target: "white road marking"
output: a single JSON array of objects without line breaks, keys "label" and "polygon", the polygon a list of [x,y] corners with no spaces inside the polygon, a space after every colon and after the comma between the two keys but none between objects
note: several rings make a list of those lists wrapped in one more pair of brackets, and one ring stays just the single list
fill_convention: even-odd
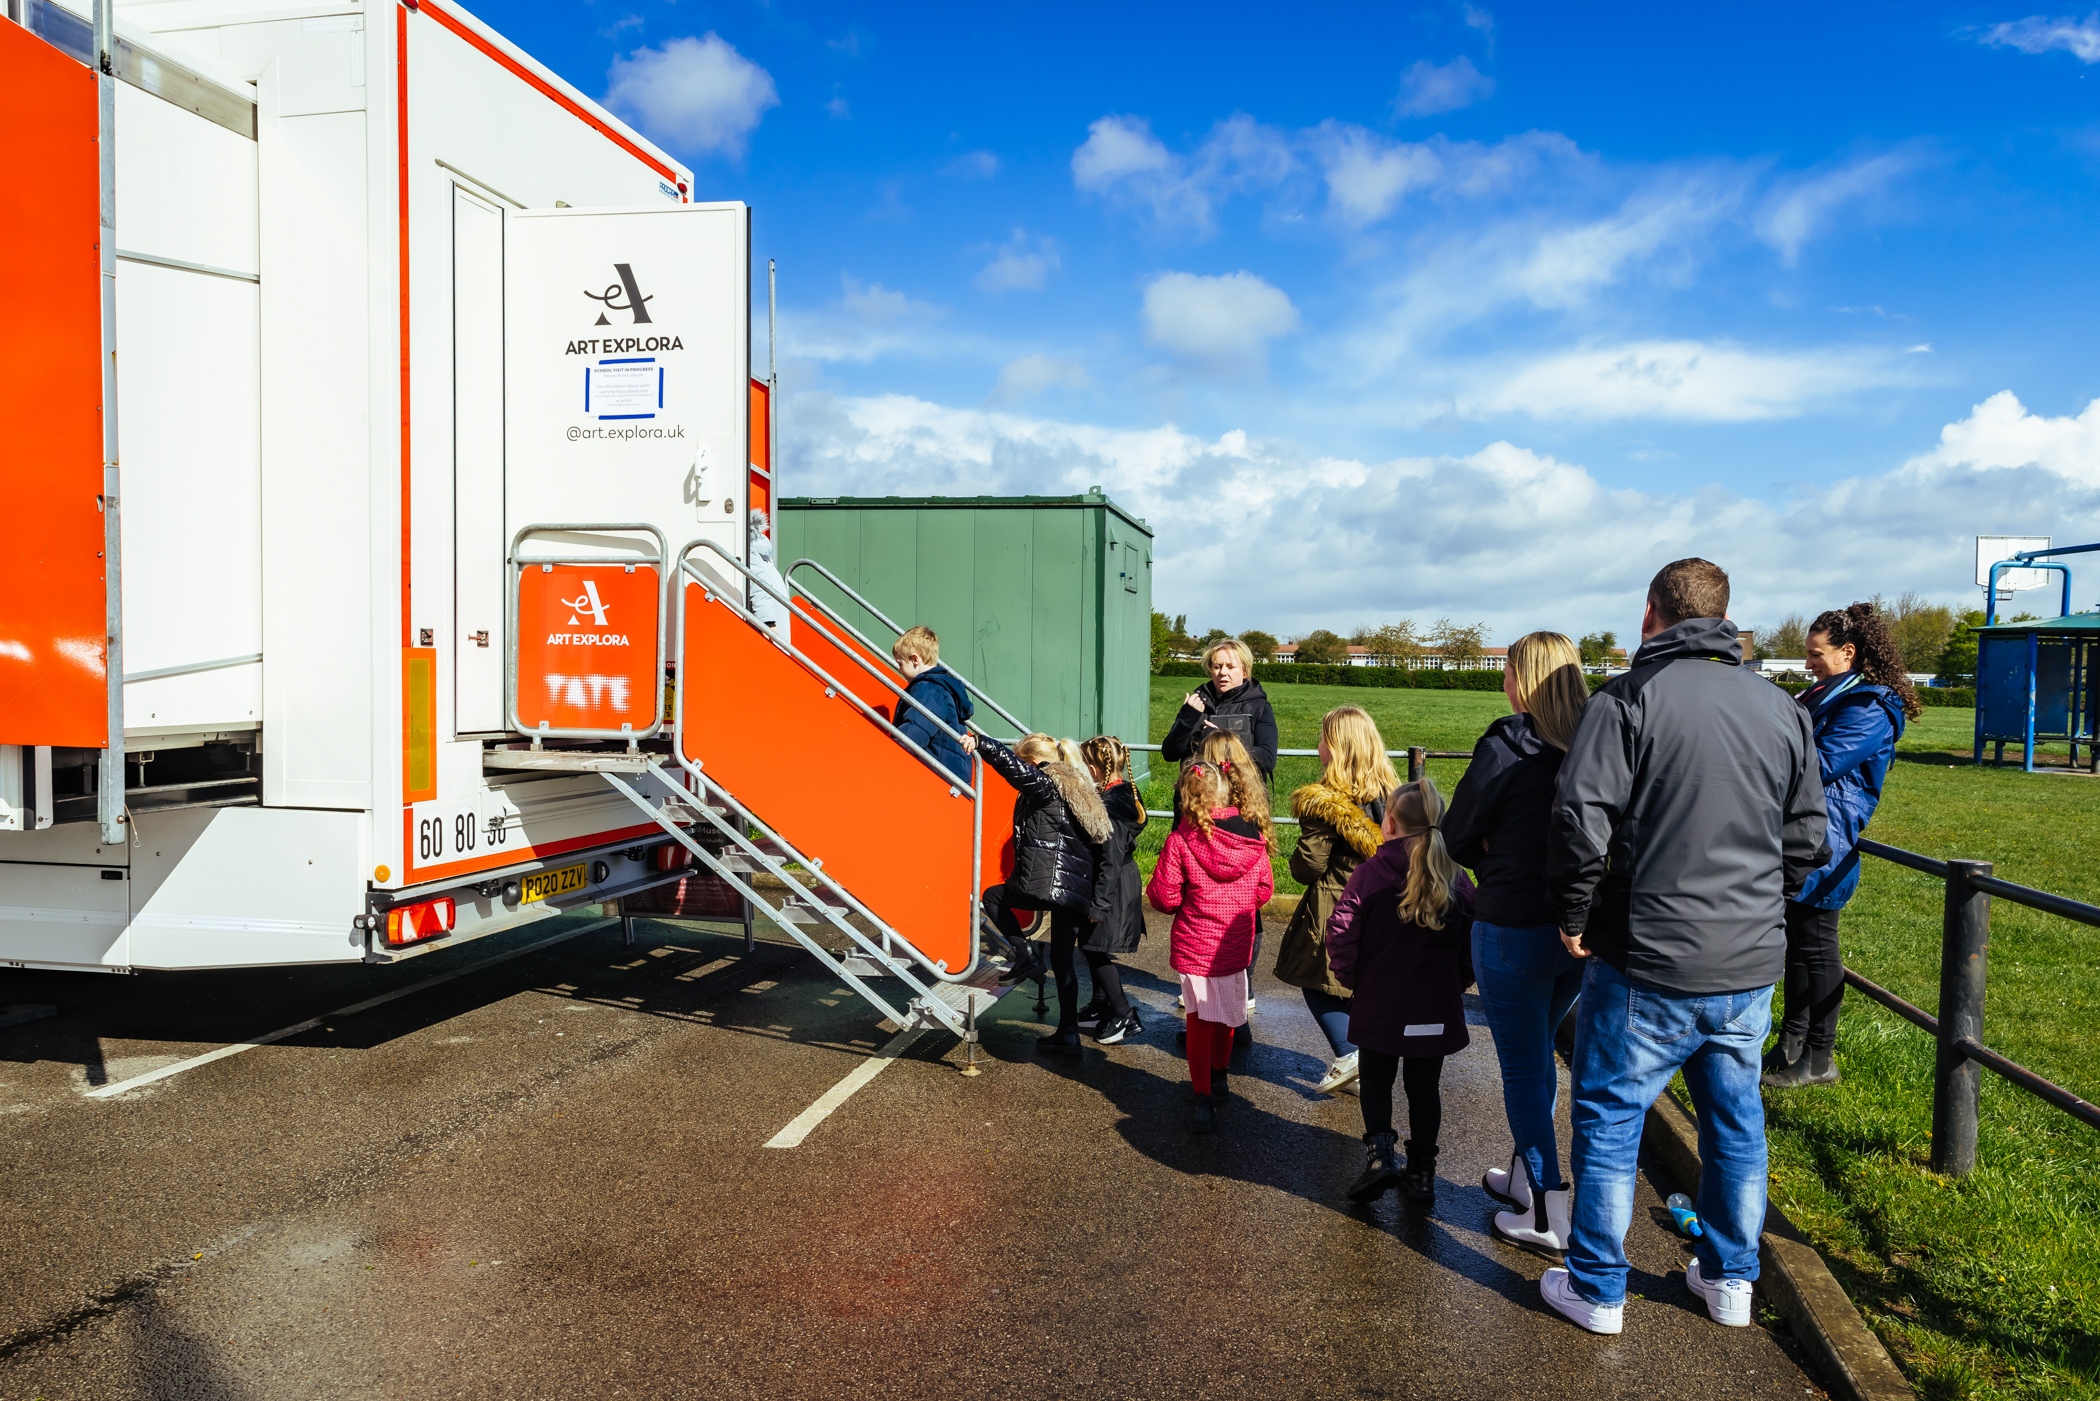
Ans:
[{"label": "white road marking", "polygon": [[121,1081],[86,1092],[87,1098],[106,1098],[177,1075],[188,1070],[303,1033],[334,1018],[350,1016],[468,974],[482,970],[619,922],[616,917],[602,919],[505,953],[336,1010],[272,1032],[243,1043],[234,1044]]},{"label": "white road marking", "polygon": [[763,1146],[770,1148],[792,1148],[798,1146],[820,1123],[883,1070],[926,1030],[919,1028],[900,1032],[817,1100]]}]

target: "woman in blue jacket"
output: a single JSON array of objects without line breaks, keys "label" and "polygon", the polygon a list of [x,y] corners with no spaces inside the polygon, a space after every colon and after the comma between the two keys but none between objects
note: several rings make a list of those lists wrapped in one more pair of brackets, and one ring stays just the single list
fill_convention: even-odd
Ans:
[{"label": "woman in blue jacket", "polygon": [[1898,738],[1921,709],[1892,634],[1871,602],[1818,614],[1807,634],[1806,666],[1819,680],[1797,699],[1811,713],[1828,811],[1827,840],[1831,855],[1786,905],[1785,1015],[1778,1042],[1766,1056],[1763,1084],[1776,1089],[1837,1082],[1840,1078],[1834,1062],[1836,1028],[1843,995],[1843,966],[1838,937],[1839,916],[1859,883],[1858,838],[1874,814]]}]

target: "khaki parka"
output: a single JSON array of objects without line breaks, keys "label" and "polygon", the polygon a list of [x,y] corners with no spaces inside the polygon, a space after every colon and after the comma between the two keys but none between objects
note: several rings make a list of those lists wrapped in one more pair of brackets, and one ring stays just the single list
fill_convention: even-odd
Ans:
[{"label": "khaki parka", "polygon": [[1350,877],[1360,863],[1380,849],[1383,804],[1362,805],[1321,781],[1297,789],[1291,796],[1291,811],[1300,823],[1298,842],[1288,862],[1292,876],[1307,887],[1280,943],[1275,971],[1280,981],[1302,988],[1320,990],[1337,997],[1349,997],[1349,990],[1336,982],[1329,968],[1326,951],[1327,923]]}]

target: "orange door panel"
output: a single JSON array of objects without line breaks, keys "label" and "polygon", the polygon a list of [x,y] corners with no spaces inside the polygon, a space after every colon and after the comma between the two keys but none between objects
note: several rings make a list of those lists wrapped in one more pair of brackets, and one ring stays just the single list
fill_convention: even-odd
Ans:
[{"label": "orange door panel", "polygon": [[823,870],[925,955],[959,971],[972,957],[972,802],[952,794],[950,781],[898,744],[893,736],[840,695],[826,696],[826,685],[720,602],[707,602],[698,584],[686,583],[684,651],[680,659],[678,743],[686,756],[797,849],[823,862]]},{"label": "orange door panel", "polygon": [[102,493],[100,225],[97,89],[92,71],[16,24],[0,25],[0,235],[11,269],[0,289],[0,416],[7,423],[7,445],[0,457],[0,495],[10,524],[6,575],[0,582],[0,744],[102,747],[108,746],[108,629]]},{"label": "orange door panel", "polygon": [[659,673],[660,575],[648,565],[558,563],[526,566],[519,574],[516,715],[523,729],[536,732],[544,722],[551,733],[586,731],[644,733],[656,725],[663,692]]}]

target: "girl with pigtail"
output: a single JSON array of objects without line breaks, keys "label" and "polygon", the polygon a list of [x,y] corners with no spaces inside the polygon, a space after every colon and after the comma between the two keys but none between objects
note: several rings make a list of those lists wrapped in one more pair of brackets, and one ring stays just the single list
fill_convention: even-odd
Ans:
[{"label": "girl with pigtail", "polygon": [[[1358,1084],[1368,1152],[1364,1172],[1347,1191],[1353,1201],[1371,1202],[1396,1184],[1413,1201],[1432,1200],[1442,1110],[1439,1085],[1444,1058],[1469,1045],[1461,994],[1472,981],[1469,955],[1474,887],[1447,850],[1441,830],[1445,804],[1432,779],[1426,777],[1396,789],[1386,806],[1382,831],[1386,841],[1351,876],[1328,922],[1326,952],[1333,978],[1351,992],[1348,1036],[1358,1052]],[[1410,1135],[1402,1168],[1392,1116],[1395,1079],[1405,1087]]]},{"label": "girl with pigtail", "polygon": [[1092,1033],[1099,1044],[1114,1045],[1143,1032],[1142,1024],[1122,985],[1114,955],[1134,952],[1145,933],[1143,879],[1134,859],[1134,848],[1147,820],[1130,775],[1128,748],[1119,738],[1098,735],[1077,746],[1078,757],[1098,788],[1112,831],[1102,844],[1089,913],[1090,927],[1078,947],[1087,963],[1094,997],[1077,1019],[1079,1030]]},{"label": "girl with pigtail", "polygon": [[1836,1028],[1844,990],[1844,971],[1838,936],[1840,912],[1856,890],[1860,872],[1857,842],[1876,809],[1897,740],[1921,708],[1888,625],[1871,601],[1819,614],[1808,629],[1805,662],[1818,681],[1796,699],[1810,714],[1828,812],[1827,841],[1831,857],[1786,904],[1785,1014],[1777,1042],[1765,1058],[1763,1085],[1779,1089],[1834,1083],[1841,1079],[1834,1060]]}]

